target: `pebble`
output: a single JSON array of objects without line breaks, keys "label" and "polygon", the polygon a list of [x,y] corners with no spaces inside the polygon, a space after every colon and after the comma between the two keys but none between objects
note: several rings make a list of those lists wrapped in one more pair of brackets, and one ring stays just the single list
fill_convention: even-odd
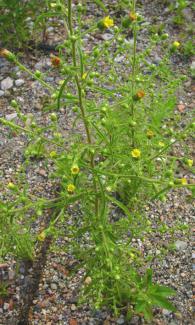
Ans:
[{"label": "pebble", "polygon": [[105,33],[101,35],[101,38],[106,41],[112,39],[113,37],[113,35],[109,33]]},{"label": "pebble", "polygon": [[13,80],[9,77],[6,78],[1,81],[1,89],[3,90],[7,90],[13,87]]},{"label": "pebble", "polygon": [[9,270],[8,274],[9,278],[9,280],[13,280],[15,277],[15,272],[13,270]]},{"label": "pebble", "polygon": [[165,316],[167,316],[171,314],[171,311],[166,309],[163,309],[162,312]]},{"label": "pebble", "polygon": [[124,317],[122,316],[119,318],[118,319],[116,323],[119,325],[121,325],[125,323]]},{"label": "pebble", "polygon": [[57,287],[56,283],[51,283],[51,289],[53,290],[57,290],[58,287]]},{"label": "pebble", "polygon": [[3,305],[4,310],[8,310],[9,308],[9,303],[4,303],[4,307]]},{"label": "pebble", "polygon": [[72,304],[71,306],[71,310],[74,311],[77,309],[76,305]]},{"label": "pebble", "polygon": [[190,68],[193,70],[195,69],[195,61],[192,61]]},{"label": "pebble", "polygon": [[15,80],[15,83],[16,87],[20,87],[21,86],[26,82],[22,79],[19,79]]},{"label": "pebble", "polygon": [[190,8],[186,8],[182,10],[182,13],[187,22],[189,22],[189,23],[193,21],[193,13],[191,9]]},{"label": "pebble", "polygon": [[4,96],[4,94],[5,94],[3,90],[0,90],[0,97]]},{"label": "pebble", "polygon": [[11,120],[15,119],[17,117],[17,113],[10,113],[12,114],[8,114],[5,116],[6,120],[10,121]]},{"label": "pebble", "polygon": [[192,253],[192,259],[195,259],[195,253]]},{"label": "pebble", "polygon": [[178,240],[175,242],[175,246],[177,250],[181,250],[181,251],[186,249],[188,245],[187,242],[181,241],[182,240]]}]

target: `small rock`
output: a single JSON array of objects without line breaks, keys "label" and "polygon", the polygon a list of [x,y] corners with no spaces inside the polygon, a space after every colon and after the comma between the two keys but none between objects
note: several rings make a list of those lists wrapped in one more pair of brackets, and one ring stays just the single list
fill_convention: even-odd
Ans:
[{"label": "small rock", "polygon": [[187,22],[192,22],[193,20],[193,13],[191,9],[190,8],[186,8],[182,10],[182,13]]},{"label": "small rock", "polygon": [[48,176],[47,175],[46,171],[43,169],[39,169],[38,173],[40,173],[38,174],[44,177]]},{"label": "small rock", "polygon": [[161,62],[161,58],[160,57],[156,55],[153,60],[153,61],[155,64],[159,64]]},{"label": "small rock", "polygon": [[105,33],[101,35],[101,38],[106,41],[107,41],[113,38],[113,35],[109,33]]},{"label": "small rock", "polygon": [[9,77],[5,78],[5,79],[1,81],[1,89],[3,90],[7,90],[13,87],[13,80]]},{"label": "small rock", "polygon": [[2,90],[0,90],[0,97],[4,96],[4,91]]},{"label": "small rock", "polygon": [[9,121],[15,119],[17,117],[17,113],[10,113],[12,114],[8,114],[4,117]]},{"label": "small rock", "polygon": [[165,316],[167,316],[171,314],[171,311],[167,310],[168,309],[163,309],[162,312]]},{"label": "small rock", "polygon": [[192,259],[195,259],[195,253],[192,253]]},{"label": "small rock", "polygon": [[175,242],[175,246],[178,251],[181,250],[185,250],[186,249],[188,245],[187,242],[181,241],[182,240],[178,240]]},{"label": "small rock", "polygon": [[9,308],[9,303],[4,303],[3,309],[6,310],[10,309]]},{"label": "small rock", "polygon": [[9,278],[9,280],[13,280],[15,277],[15,272],[13,270],[9,270],[8,274]]},{"label": "small rock", "polygon": [[125,61],[124,60],[124,56],[120,55],[116,55],[118,56],[113,60],[118,63]]},{"label": "small rock", "polygon": [[76,319],[70,319],[69,321],[69,325],[77,325],[78,323]]},{"label": "small rock", "polygon": [[195,61],[192,61],[190,68],[193,70],[195,69]]},{"label": "small rock", "polygon": [[183,104],[179,104],[178,107],[179,112],[181,112],[181,113],[185,111],[185,105]]},{"label": "small rock", "polygon": [[116,323],[120,325],[124,324],[125,322],[124,318],[122,316],[119,318],[118,319]]},{"label": "small rock", "polygon": [[23,85],[25,81],[22,79],[19,79],[15,80],[15,83],[16,87],[19,87]]},{"label": "small rock", "polygon": [[71,310],[74,311],[77,309],[76,305],[72,304],[71,306]]},{"label": "small rock", "polygon": [[58,287],[57,287],[56,283],[51,283],[51,289],[53,290],[57,290]]}]

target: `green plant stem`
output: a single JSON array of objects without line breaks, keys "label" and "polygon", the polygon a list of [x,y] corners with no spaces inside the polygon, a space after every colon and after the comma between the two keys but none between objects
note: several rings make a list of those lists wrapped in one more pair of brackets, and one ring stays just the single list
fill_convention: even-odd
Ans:
[{"label": "green plant stem", "polygon": [[35,75],[31,70],[27,68],[18,61],[15,62],[19,68],[23,71],[27,72],[30,75],[35,79],[40,82],[43,86],[47,88],[52,92],[54,91],[54,88],[47,83],[43,80]]},{"label": "green plant stem", "polygon": [[[134,118],[134,112],[135,108],[134,101],[135,83],[136,69],[136,52],[137,34],[137,24],[135,21],[133,24],[133,51],[132,68],[132,73],[131,90],[131,115],[133,120]],[[135,145],[135,131],[133,127],[132,129],[132,147],[136,146]],[[133,11],[135,14],[136,1],[137,0],[133,0],[132,7],[133,5]]]},{"label": "green plant stem", "polygon": [[[79,106],[86,133],[87,139],[89,145],[92,145],[92,140],[89,128],[87,119],[86,118],[85,109],[83,103],[82,90],[82,86],[79,80],[78,74],[75,75],[75,80],[77,88],[79,100]],[[68,0],[68,22],[70,35],[71,39],[73,36],[72,17],[72,0]],[[99,210],[99,205],[98,192],[96,180],[94,175],[93,179],[95,194],[96,192],[95,205],[95,213],[98,218]],[[77,70],[77,65],[76,48],[76,44],[75,40],[72,39],[72,52],[73,64],[75,68],[76,72]],[[90,164],[92,169],[96,168],[95,167],[94,158],[94,154],[90,152]]]}]

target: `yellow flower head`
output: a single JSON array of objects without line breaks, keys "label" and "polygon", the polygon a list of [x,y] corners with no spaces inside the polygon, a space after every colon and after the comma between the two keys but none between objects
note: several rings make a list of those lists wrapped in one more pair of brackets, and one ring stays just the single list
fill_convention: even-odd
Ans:
[{"label": "yellow flower head", "polygon": [[74,185],[75,184],[68,184],[67,189],[68,193],[73,194],[76,188]]},{"label": "yellow flower head", "polygon": [[190,167],[194,166],[193,165],[193,160],[192,159],[188,159],[187,161],[187,165]]},{"label": "yellow flower head", "polygon": [[160,140],[158,144],[160,148],[161,147],[164,147],[165,145],[165,143],[161,141]]},{"label": "yellow flower head", "polygon": [[133,12],[130,12],[129,15],[130,20],[132,21],[136,21],[137,19],[137,14]]},{"label": "yellow flower head", "polygon": [[46,237],[45,231],[43,231],[37,236],[39,237],[37,237],[39,241],[44,241]]},{"label": "yellow flower head", "polygon": [[141,156],[141,151],[138,149],[133,149],[131,152],[132,157],[135,158],[140,158]]},{"label": "yellow flower head", "polygon": [[151,130],[147,130],[146,134],[149,139],[152,139],[150,138],[154,137],[154,132]]},{"label": "yellow flower head", "polygon": [[84,81],[86,79],[87,75],[87,73],[83,73],[82,78]]},{"label": "yellow flower head", "polygon": [[14,183],[10,182],[9,182],[7,186],[7,187],[9,190],[13,190],[16,189],[16,185]]},{"label": "yellow flower head", "polygon": [[71,169],[71,173],[74,175],[77,175],[80,171],[79,167],[77,166],[79,165],[73,165]]},{"label": "yellow flower head", "polygon": [[187,183],[187,179],[185,178],[181,178],[180,180],[181,184],[185,186]]},{"label": "yellow flower head", "polygon": [[105,16],[107,17],[103,18],[102,22],[103,22],[104,27],[109,28],[114,26],[114,22],[113,19],[110,18],[110,16]]},{"label": "yellow flower head", "polygon": [[58,156],[57,155],[56,151],[51,151],[49,155],[50,155],[50,158],[54,158]]},{"label": "yellow flower head", "polygon": [[180,42],[176,41],[173,42],[173,47],[175,48],[179,48],[180,46]]}]

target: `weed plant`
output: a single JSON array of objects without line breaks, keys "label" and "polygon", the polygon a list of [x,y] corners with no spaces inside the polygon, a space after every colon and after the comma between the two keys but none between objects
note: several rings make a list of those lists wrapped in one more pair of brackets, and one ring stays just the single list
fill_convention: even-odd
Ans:
[{"label": "weed plant", "polygon": [[[34,118],[29,122],[14,98],[10,104],[16,109],[20,123],[16,124],[1,118],[1,123],[19,133],[25,132],[29,140],[29,145],[24,150],[24,163],[18,175],[16,182],[7,184],[5,200],[1,202],[0,229],[2,258],[8,254],[24,258],[33,259],[36,245],[50,235],[56,237],[64,235],[64,226],[69,239],[65,250],[79,260],[79,267],[83,266],[85,274],[81,288],[81,302],[86,301],[97,310],[107,305],[116,315],[124,311],[129,319],[135,313],[143,316],[149,321],[152,317],[152,308],[156,306],[174,311],[177,309],[166,298],[176,293],[173,289],[153,283],[151,268],[144,271],[146,261],[138,249],[132,243],[133,238],[149,238],[152,234],[151,222],[146,217],[144,209],[147,202],[157,199],[165,200],[167,192],[173,188],[187,187],[190,191],[194,187],[188,178],[179,179],[175,175],[178,160],[189,170],[193,170],[193,160],[189,157],[181,158],[174,155],[173,147],[176,142],[180,142],[191,134],[194,127],[193,123],[184,127],[182,131],[174,128],[174,110],[176,103],[175,91],[182,81],[171,69],[170,57],[180,51],[180,43],[176,40],[172,45],[167,34],[152,34],[149,45],[139,46],[144,41],[139,37],[144,19],[136,10],[136,0],[127,3],[128,14],[117,21],[108,15],[92,22],[87,30],[82,17],[87,8],[83,4],[72,5],[72,0],[58,1],[56,5],[64,19],[64,23],[68,37],[59,47],[59,55],[51,58],[53,69],[57,70],[61,79],[60,85],[55,89],[44,81],[44,75],[39,71],[31,71],[20,63],[15,55],[8,50],[2,49],[0,54],[37,80],[51,92],[51,100],[49,105],[50,125],[46,128],[39,126]],[[59,192],[53,200],[32,195],[25,179],[25,171],[33,159],[41,159],[54,163],[50,176],[59,186]],[[60,132],[58,121],[58,111],[65,106],[75,112],[74,126],[81,121],[84,128],[70,137],[68,146]],[[43,216],[48,207],[54,212],[49,225],[37,234],[31,231],[33,222]],[[108,41],[102,41],[96,46],[86,49],[85,36],[91,33],[102,34],[109,31],[113,37]],[[161,48],[161,59],[157,64],[152,63],[153,52],[157,46]],[[164,232],[169,231],[168,227],[161,223],[159,228]],[[79,213],[77,218],[71,218],[70,211]],[[117,211],[119,217],[113,218],[113,210]],[[125,36],[131,31],[132,40]],[[70,226],[69,217],[73,222]]]},{"label": "weed plant", "polygon": [[[40,33],[40,29],[45,30],[46,22],[48,18],[46,14],[47,10],[49,7],[48,1],[45,0],[41,1],[35,0],[31,1],[19,0],[0,0],[0,39],[3,46],[9,46],[9,48],[15,48],[28,47],[30,39],[36,41],[38,34],[38,30]],[[44,17],[42,16],[44,11]]]}]

